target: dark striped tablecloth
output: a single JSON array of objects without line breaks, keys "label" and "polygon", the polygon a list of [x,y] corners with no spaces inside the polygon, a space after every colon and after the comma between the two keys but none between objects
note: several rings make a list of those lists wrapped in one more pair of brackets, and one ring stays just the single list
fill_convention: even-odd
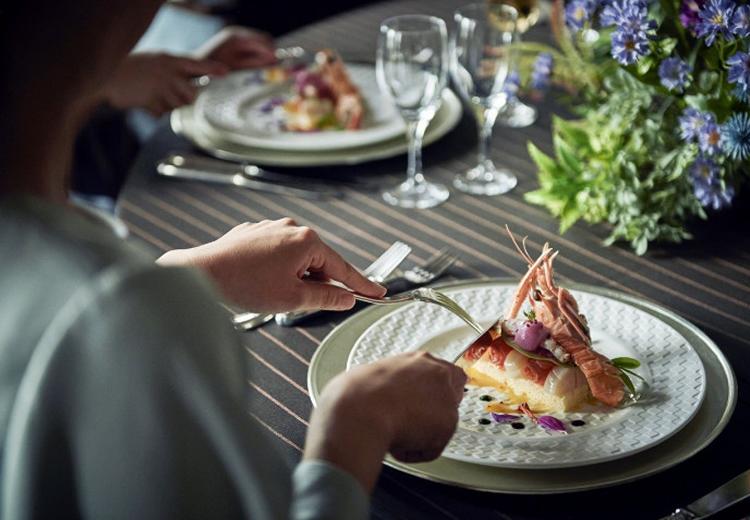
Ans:
[{"label": "dark striped tablecloth", "polygon": [[[697,456],[673,469],[639,482],[607,490],[558,496],[523,497],[472,492],[424,481],[386,468],[374,494],[372,513],[375,518],[481,518],[656,518],[692,500],[750,466],[749,434],[750,408],[746,391],[750,390],[750,234],[748,230],[747,196],[737,202],[734,210],[696,228],[696,240],[683,245],[656,249],[640,258],[625,248],[601,246],[606,229],[579,224],[561,237],[555,221],[541,209],[524,203],[521,195],[536,186],[534,168],[525,150],[530,139],[546,150],[551,149],[550,120],[552,105],[546,104],[536,125],[522,130],[495,129],[493,159],[519,172],[519,187],[509,196],[489,198],[473,197],[453,192],[447,203],[433,210],[409,211],[390,208],[373,192],[348,190],[345,200],[314,202],[232,188],[166,180],[155,177],[154,163],[169,152],[191,148],[165,126],[146,144],[118,206],[134,237],[158,252],[172,248],[194,246],[217,237],[239,222],[290,216],[319,230],[321,236],[357,266],[366,266],[395,239],[412,245],[411,262],[421,262],[444,246],[452,247],[462,258],[445,280],[521,275],[525,268],[502,230],[507,222],[516,233],[529,235],[532,248],[548,240],[562,251],[556,268],[562,279],[604,286],[655,301],[692,321],[714,339],[729,359],[739,380],[739,402],[731,423],[718,440]],[[310,359],[319,343],[345,315],[327,314],[305,326],[285,329],[272,324],[243,336],[252,379],[248,383],[252,397],[251,415],[273,434],[292,457],[299,458],[311,406],[305,382]],[[330,19],[283,37],[280,44],[298,44],[309,48],[334,47],[348,60],[373,61],[378,22],[391,15],[407,13],[431,13],[449,20],[452,12],[461,2],[446,0],[413,0],[378,4]],[[455,131],[425,150],[426,175],[448,184],[454,174],[473,166],[476,141],[474,123],[466,116]],[[290,170],[301,175],[327,175],[332,179],[358,177],[387,186],[404,176],[405,157],[352,167]],[[541,25],[529,37],[544,40],[549,27]]]}]

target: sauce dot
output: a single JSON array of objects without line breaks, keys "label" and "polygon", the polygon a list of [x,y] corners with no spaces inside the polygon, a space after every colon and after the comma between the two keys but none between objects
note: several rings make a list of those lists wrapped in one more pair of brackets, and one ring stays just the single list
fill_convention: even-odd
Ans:
[{"label": "sauce dot", "polygon": [[586,424],[585,421],[578,419],[577,420],[573,420],[570,424],[577,427],[583,426]]},{"label": "sauce dot", "polygon": [[495,400],[494,399],[492,396],[485,394],[480,397],[480,400],[488,402],[491,401]]},{"label": "sauce dot", "polygon": [[463,391],[466,392],[468,392],[468,388],[464,387]]},{"label": "sauce dot", "polygon": [[519,422],[512,422],[511,424],[512,428],[517,430],[524,429],[525,427],[525,425],[523,423]]},{"label": "sauce dot", "polygon": [[485,418],[480,418],[478,421],[479,424],[483,425],[487,425],[491,423],[491,422],[489,419]]}]

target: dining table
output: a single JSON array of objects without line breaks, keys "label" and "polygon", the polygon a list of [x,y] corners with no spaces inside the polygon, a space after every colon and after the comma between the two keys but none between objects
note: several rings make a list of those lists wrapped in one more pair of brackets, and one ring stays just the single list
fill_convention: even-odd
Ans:
[{"label": "dining table", "polygon": [[[546,241],[561,251],[555,267],[561,281],[603,287],[660,305],[700,328],[728,359],[737,381],[737,402],[730,420],[716,440],[683,462],[645,478],[600,489],[558,494],[517,494],[484,492],[433,482],[385,466],[372,496],[371,517],[391,519],[656,519],[700,497],[750,467],[750,238],[748,193],[740,194],[731,210],[690,223],[693,239],[680,244],[654,244],[640,257],[625,244],[604,245],[608,227],[579,222],[561,235],[558,221],[542,208],[526,203],[523,194],[537,187],[536,169],[526,150],[529,141],[548,152],[552,150],[551,122],[554,114],[568,114],[554,91],[538,102],[538,120],[526,129],[496,125],[491,152],[495,162],[516,172],[518,187],[503,196],[475,196],[452,190],[447,202],[430,210],[404,209],[385,204],[378,191],[401,181],[406,165],[405,155],[353,165],[277,169],[292,176],[321,178],[341,189],[344,197],[313,200],[222,185],[167,179],[156,174],[156,162],[171,153],[199,153],[188,140],[172,131],[166,120],[144,144],[117,203],[117,212],[130,230],[130,239],[157,255],[169,249],[192,247],[213,240],[239,223],[291,217],[300,225],[308,225],[355,266],[365,267],[394,241],[403,241],[413,249],[405,265],[419,264],[443,248],[450,248],[460,258],[437,283],[486,278],[520,279],[527,267],[506,236],[506,224],[518,235],[528,236],[528,246],[537,251]],[[312,355],[334,327],[363,308],[359,305],[352,312],[325,312],[289,328],[271,322],[240,335],[248,370],[248,421],[258,421],[292,461],[300,459],[312,406],[307,380]],[[436,15],[450,22],[460,0],[396,0],[359,7],[278,37],[278,46],[301,46],[307,49],[334,48],[348,61],[374,63],[379,23],[390,16],[415,13]],[[475,164],[477,140],[475,122],[467,109],[456,128],[424,150],[425,177],[450,185],[453,176]],[[523,36],[526,40],[550,41],[550,25],[543,20]],[[724,518],[739,518],[750,513],[749,504],[743,503],[724,512]]]}]

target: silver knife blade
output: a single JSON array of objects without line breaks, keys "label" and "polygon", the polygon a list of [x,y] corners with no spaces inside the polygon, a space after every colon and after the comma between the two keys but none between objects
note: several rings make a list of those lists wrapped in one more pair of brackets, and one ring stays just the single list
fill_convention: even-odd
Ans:
[{"label": "silver knife blade", "polygon": [[248,177],[260,180],[264,180],[282,183],[289,185],[296,185],[303,188],[309,187],[309,183],[305,183],[305,179],[296,176],[269,171],[253,165],[223,160],[191,154],[187,154],[176,153],[168,156],[161,162],[183,168],[194,169],[205,171],[214,171],[229,174],[233,174],[240,173]]},{"label": "silver knife blade", "polygon": [[675,520],[680,519],[691,520],[705,518],[731,506],[749,497],[750,497],[750,470],[746,470],[706,495],[690,504],[685,508],[679,508],[673,513],[663,519]]},{"label": "silver knife blade", "polygon": [[240,169],[219,171],[215,169],[207,169],[182,165],[171,161],[167,160],[161,161],[157,164],[157,172],[164,176],[175,178],[194,180],[231,185],[266,192],[284,195],[288,195],[317,200],[329,198],[340,198],[344,195],[341,191],[316,187],[304,187],[297,185],[280,184],[264,180],[249,177]]},{"label": "silver knife blade", "polygon": [[328,185],[333,180],[337,185],[367,189],[380,189],[380,183],[355,178],[335,179],[329,179],[307,175],[301,176],[273,171],[248,163],[216,158],[193,154],[175,153],[165,158],[162,162],[173,164],[180,167],[189,167],[195,169],[233,173],[240,171],[243,175],[260,180],[265,180],[305,188],[312,188],[327,191],[335,190]]}]

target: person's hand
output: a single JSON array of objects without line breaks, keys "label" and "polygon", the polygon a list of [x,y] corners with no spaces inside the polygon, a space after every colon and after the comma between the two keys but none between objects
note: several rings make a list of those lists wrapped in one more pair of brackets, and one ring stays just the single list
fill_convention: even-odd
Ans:
[{"label": "person's hand", "polygon": [[216,283],[227,300],[250,310],[261,312],[279,312],[315,309],[344,310],[352,307],[356,301],[350,292],[327,282],[332,280],[371,297],[382,297],[385,293],[385,288],[368,280],[331,248],[310,228],[297,226],[293,220],[288,218],[275,221],[265,221],[255,224],[245,223],[237,226],[215,241],[195,248],[169,251],[156,261],[162,265],[196,266],[204,270]]},{"label": "person's hand", "polygon": [[313,413],[308,430],[304,458],[325,460],[347,471],[357,478],[366,490],[371,490],[378,476],[383,456],[389,451],[396,459],[406,462],[428,461],[438,457],[454,433],[458,417],[458,406],[464,395],[463,388],[467,377],[461,368],[423,352],[400,355],[367,365],[357,367],[334,378],[321,395],[318,407]]},{"label": "person's hand", "polygon": [[232,70],[263,67],[276,63],[275,48],[272,38],[267,34],[245,28],[232,26],[226,28],[221,31],[199,50],[197,54],[211,60],[222,63]]},{"label": "person's hand", "polygon": [[222,75],[229,71],[225,65],[208,59],[197,59],[173,56],[165,53],[134,53],[125,58],[105,86],[103,94],[108,103],[118,109],[142,108],[157,116],[183,105],[193,103],[197,94],[197,87],[192,83],[193,78],[205,75]]}]

